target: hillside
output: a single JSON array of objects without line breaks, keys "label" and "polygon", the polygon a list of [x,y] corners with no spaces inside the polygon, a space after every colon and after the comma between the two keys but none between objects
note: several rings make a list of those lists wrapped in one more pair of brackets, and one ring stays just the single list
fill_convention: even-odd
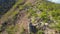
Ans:
[{"label": "hillside", "polygon": [[5,13],[15,4],[16,0],[0,0],[0,16],[1,16]]},{"label": "hillside", "polygon": [[[4,7],[5,4],[2,2],[3,3],[3,7],[2,4],[0,3],[2,7],[1,7],[2,9],[1,10],[3,10],[3,11],[0,11],[0,14],[1,16],[0,16],[0,34],[60,34],[60,4],[56,4],[57,3],[50,2],[46,0],[18,0],[17,1],[15,0],[15,2],[13,2],[14,0],[13,1],[11,0],[10,1],[12,1],[11,4],[8,3],[8,4],[6,4],[6,6]],[[11,7],[8,9],[8,7]],[[8,0],[6,0],[7,2]],[[7,7],[6,6],[7,6]],[[5,7],[6,7],[6,8]],[[6,9],[7,8],[7,9]],[[6,10],[6,11],[5,11]]]}]

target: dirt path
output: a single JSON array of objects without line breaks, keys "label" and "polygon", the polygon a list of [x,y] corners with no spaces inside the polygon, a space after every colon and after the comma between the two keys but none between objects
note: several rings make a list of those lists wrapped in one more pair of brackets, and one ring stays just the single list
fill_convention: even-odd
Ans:
[{"label": "dirt path", "polygon": [[[20,32],[23,26],[24,30],[25,28],[25,33],[23,34],[28,34],[28,26],[29,22],[28,15],[26,10],[22,10],[21,12],[20,10],[20,14],[19,12],[17,19],[18,17],[17,24],[19,28],[18,27],[18,32],[16,32],[16,34],[20,34]],[[30,3],[34,4],[35,0],[31,1],[33,0],[27,0],[27,2],[32,2]]]},{"label": "dirt path", "polygon": [[20,14],[20,21],[18,21],[19,23],[18,22],[19,26],[21,23],[25,30],[27,28],[28,20],[27,15],[25,11],[26,10],[24,10],[20,12],[21,16]]},{"label": "dirt path", "polygon": [[28,21],[29,23],[28,19],[27,15],[28,15],[26,12],[26,10],[22,10],[22,12],[21,10],[18,16],[17,24],[19,28],[17,29],[20,31],[16,32],[19,34],[23,26],[24,30],[25,28],[25,33],[28,34],[28,23],[29,25]]}]

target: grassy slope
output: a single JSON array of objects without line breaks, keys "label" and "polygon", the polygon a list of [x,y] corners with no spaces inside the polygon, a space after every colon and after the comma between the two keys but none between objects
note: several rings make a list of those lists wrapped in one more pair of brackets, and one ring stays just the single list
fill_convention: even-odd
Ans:
[{"label": "grassy slope", "polygon": [[[30,8],[28,12],[32,14],[29,16],[32,16],[32,22],[35,22],[36,21],[36,17],[37,17],[41,18],[43,23],[48,23],[50,25],[47,25],[51,28],[58,30],[60,30],[60,6],[59,8],[60,4],[57,4],[45,1],[46,0],[40,1],[42,0],[38,0],[35,5],[31,8]],[[39,12],[41,13],[37,14],[35,13],[39,11]],[[37,11],[37,9],[38,9],[38,10]],[[49,21],[50,21],[50,22],[49,23]]]},{"label": "grassy slope", "polygon": [[[17,9],[16,9],[18,5],[23,2],[23,0],[18,0],[14,6],[7,13],[1,17],[1,19],[0,19],[3,24],[5,21],[8,21],[8,19],[12,19],[12,17],[14,17],[16,14],[18,14],[19,11],[17,11]],[[15,9],[16,9],[16,10]]]},{"label": "grassy slope", "polygon": [[[49,2],[42,0],[44,1],[38,0],[37,0],[35,5],[33,7],[29,6],[32,7],[27,9],[29,9],[28,12],[28,13],[32,14],[28,16],[34,16],[31,18],[35,17],[36,18],[37,15],[39,18],[42,18],[44,23],[48,22],[50,20],[55,21],[57,22],[50,22],[50,23],[49,27],[50,25],[53,29],[53,27],[59,30],[60,28],[59,29],[60,25],[60,6],[59,8],[60,4],[56,4]],[[2,21],[2,23],[6,21],[8,21],[8,17],[10,19],[14,18],[15,15],[18,14],[19,11],[17,10],[13,10],[17,7],[15,6],[18,6],[18,3],[19,5],[21,1],[20,0],[11,8],[13,9],[9,10],[5,15],[4,14],[0,20]],[[41,13],[40,14],[36,14],[36,13],[39,9],[40,12],[41,10]],[[31,19],[34,21],[35,19]],[[35,7],[37,8],[33,9]],[[38,10],[36,10],[34,9],[38,9]],[[52,18],[51,19],[51,17],[52,17]],[[57,24],[56,25],[56,23],[57,23]]]}]

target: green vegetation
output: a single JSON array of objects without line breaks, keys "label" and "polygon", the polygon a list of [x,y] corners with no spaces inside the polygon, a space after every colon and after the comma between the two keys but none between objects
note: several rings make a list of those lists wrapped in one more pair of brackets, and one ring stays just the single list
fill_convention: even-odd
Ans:
[{"label": "green vegetation", "polygon": [[20,32],[20,34],[24,34],[24,29],[23,26]]},{"label": "green vegetation", "polygon": [[[42,18],[44,22],[50,21],[48,20],[57,21],[57,22],[54,22],[59,24],[59,21],[60,21],[60,12],[59,11],[60,11],[59,5],[60,6],[60,4],[55,4],[55,3],[48,2],[46,1],[46,2],[45,1],[41,1],[41,2],[40,1],[39,2],[36,2],[36,9],[39,9],[41,13],[40,14],[38,14],[38,17]],[[34,10],[29,10],[30,13],[34,16],[35,16],[37,11],[34,11]],[[59,27],[60,25],[55,25],[55,26]],[[52,19],[51,18],[52,17]],[[53,22],[52,23],[53,24]],[[52,25],[50,24],[50,25]],[[35,15],[34,14],[35,14]],[[52,27],[52,26],[51,27]],[[59,29],[60,29],[60,28]]]},{"label": "green vegetation", "polygon": [[13,34],[17,31],[17,27],[11,26],[10,26],[6,28],[6,32],[9,34]]},{"label": "green vegetation", "polygon": [[[38,17],[42,19],[44,23],[49,23],[49,27],[57,30],[60,31],[60,9],[59,6],[60,6],[60,4],[55,4],[55,3],[52,3],[47,1],[41,1],[42,2],[38,1],[37,1],[35,6],[29,9],[29,12],[31,15],[29,17],[31,16],[32,19],[32,23],[34,23],[36,21],[36,17]],[[38,12],[39,14],[35,13]],[[49,21],[52,21],[52,22],[49,22]],[[35,9],[34,8],[35,7]],[[38,9],[38,10],[37,10]],[[39,12],[38,11],[39,11]],[[40,12],[40,13],[39,12]]]},{"label": "green vegetation", "polygon": [[[32,5],[32,3],[26,1],[26,3],[22,3],[25,1],[23,0],[18,0],[12,8],[6,13],[2,16],[0,20],[1,20],[1,23],[3,23],[7,21],[9,20],[7,19],[12,19],[16,17],[16,16],[20,11],[21,10],[29,9],[27,11],[27,13],[31,14],[27,17],[29,17],[33,20],[30,22],[34,23],[36,22],[34,21],[38,20],[35,18],[39,17],[39,19],[42,19],[42,22],[50,24],[48,26],[53,29],[55,29],[59,31],[60,31],[60,4],[57,4],[49,2],[45,0],[37,0],[35,3],[35,5]],[[15,34],[16,30],[15,32],[16,28],[15,29],[16,25],[15,27],[13,26],[8,26],[6,29],[6,30],[8,33],[9,34]],[[37,33],[38,34],[43,34],[43,31],[42,30],[38,30]],[[24,28],[22,28],[20,34],[23,34],[24,32]],[[30,0],[28,0],[28,1],[29,1]],[[22,5],[19,5],[20,4]],[[17,9],[17,7],[18,7],[18,8]],[[51,21],[52,21],[52,22],[51,23]],[[37,21],[37,23],[38,23],[38,22]],[[39,21],[39,23],[40,23],[40,22]],[[38,29],[38,28],[37,27],[37,29]]]},{"label": "green vegetation", "polygon": [[44,31],[40,30],[36,33],[39,34],[43,34],[43,32]]},{"label": "green vegetation", "polygon": [[[14,17],[17,13],[18,15],[19,9],[17,10],[16,8],[18,5],[19,4],[23,1],[19,0],[18,0],[16,4],[6,13],[3,15],[1,19],[2,23],[6,21],[8,21],[8,19],[12,19],[12,17]],[[16,9],[16,10],[15,11],[15,9]],[[9,17],[11,18],[8,18]]]}]

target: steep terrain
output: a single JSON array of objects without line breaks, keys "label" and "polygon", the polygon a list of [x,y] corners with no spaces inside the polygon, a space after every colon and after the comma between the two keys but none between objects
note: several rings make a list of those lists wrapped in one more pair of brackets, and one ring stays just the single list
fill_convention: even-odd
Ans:
[{"label": "steep terrain", "polygon": [[8,10],[5,14],[3,13],[4,14],[0,19],[0,33],[3,34],[60,34],[59,31],[60,33],[60,4],[56,4],[45,0],[17,0],[17,2],[12,6],[13,7],[9,9],[11,10]]},{"label": "steep terrain", "polygon": [[5,13],[15,4],[16,0],[0,0],[0,16],[1,16]]}]

